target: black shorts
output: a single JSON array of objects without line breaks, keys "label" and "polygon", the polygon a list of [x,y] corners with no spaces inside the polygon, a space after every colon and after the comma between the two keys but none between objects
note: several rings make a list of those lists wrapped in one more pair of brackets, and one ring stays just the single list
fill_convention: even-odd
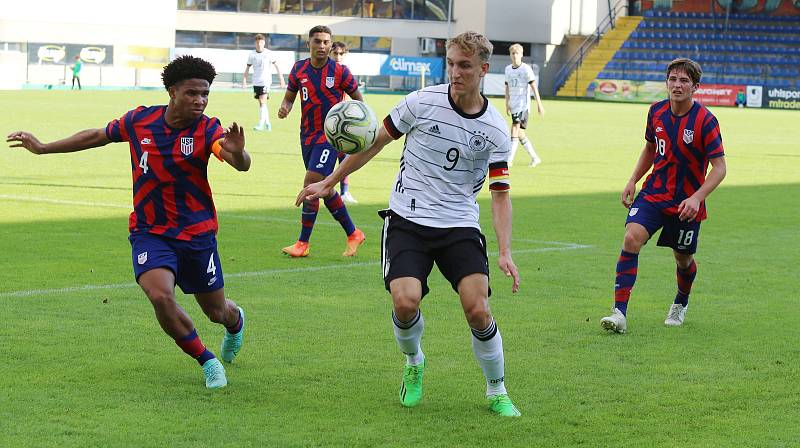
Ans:
[{"label": "black shorts", "polygon": [[526,129],[528,121],[529,115],[528,109],[520,112],[514,113],[511,114],[512,122],[514,124],[519,123],[521,129]]},{"label": "black shorts", "polygon": [[254,84],[253,88],[254,96],[255,99],[259,99],[262,95],[266,95],[267,99],[269,99],[269,90],[264,86],[255,86]]},{"label": "black shorts", "polygon": [[[378,213],[384,220],[381,262],[386,290],[390,291],[389,283],[395,278],[410,277],[418,279],[422,285],[422,298],[429,292],[427,279],[435,262],[443,276],[450,282],[453,290],[458,291],[458,283],[466,276],[477,273],[489,275],[485,236],[477,229],[470,227],[438,228],[423,226],[409,221],[390,210],[382,210]],[[486,296],[492,295],[490,287]]]}]

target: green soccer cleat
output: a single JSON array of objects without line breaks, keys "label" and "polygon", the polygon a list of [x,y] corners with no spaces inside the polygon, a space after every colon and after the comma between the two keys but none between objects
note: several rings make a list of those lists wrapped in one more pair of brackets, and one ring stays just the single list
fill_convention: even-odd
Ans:
[{"label": "green soccer cleat", "polygon": [[230,363],[232,362],[239,352],[243,342],[243,338],[245,322],[245,316],[242,307],[237,307],[241,316],[242,322],[242,326],[239,332],[235,334],[231,334],[225,329],[220,351],[220,355],[223,361]]},{"label": "green soccer cleat", "polygon": [[520,417],[521,415],[520,411],[515,406],[507,394],[500,394],[496,395],[492,395],[488,397],[489,403],[489,410],[494,414],[506,417]]},{"label": "green soccer cleat", "polygon": [[424,371],[426,363],[426,358],[423,358],[422,364],[414,365],[405,365],[399,395],[401,404],[406,407],[415,407],[421,402],[422,396],[422,384]]},{"label": "green soccer cleat", "polygon": [[227,385],[227,381],[224,368],[221,362],[216,358],[212,358],[205,362],[202,366],[206,381],[206,387],[210,389],[216,389],[225,387]]}]

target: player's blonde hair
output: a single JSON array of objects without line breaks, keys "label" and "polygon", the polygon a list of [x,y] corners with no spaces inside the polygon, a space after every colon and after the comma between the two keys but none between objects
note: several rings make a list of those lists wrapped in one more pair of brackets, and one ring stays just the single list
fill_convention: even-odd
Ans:
[{"label": "player's blonde hair", "polygon": [[458,35],[451,39],[447,44],[448,49],[453,46],[457,46],[466,54],[473,54],[477,53],[482,62],[488,62],[492,54],[493,49],[493,45],[486,37],[479,33],[471,31],[467,31]]},{"label": "player's blonde hair", "polygon": [[671,72],[676,69],[683,70],[691,79],[694,85],[699,84],[703,73],[699,64],[691,59],[685,58],[677,58],[668,65],[666,73],[668,79]]},{"label": "player's blonde hair", "polygon": [[517,51],[520,53],[523,53],[523,49],[522,45],[518,43],[513,43],[509,48],[509,53],[511,53]]}]

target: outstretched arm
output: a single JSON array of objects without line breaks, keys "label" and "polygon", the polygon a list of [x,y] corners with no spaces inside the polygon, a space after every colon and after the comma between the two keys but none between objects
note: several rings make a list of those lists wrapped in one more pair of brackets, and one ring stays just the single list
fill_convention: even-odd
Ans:
[{"label": "outstretched arm", "polygon": [[245,142],[244,129],[234,122],[226,131],[226,136],[218,141],[220,145],[218,156],[239,171],[245,171],[249,170],[251,163],[251,159],[245,148]]},{"label": "outstretched arm", "polygon": [[9,147],[22,147],[35,154],[68,153],[103,146],[111,142],[107,137],[103,128],[97,129],[89,129],[83,130],[69,137],[46,144],[42,143],[31,133],[24,131],[17,131],[12,133],[7,136],[7,142],[12,143]]},{"label": "outstretched arm", "polygon": [[335,171],[321,181],[308,185],[298,194],[295,204],[298,207],[303,201],[328,196],[332,188],[336,185],[345,177],[363,166],[383,149],[387,144],[393,140],[384,127],[380,127],[373,145],[365,151],[356,154],[352,154],[347,157],[339,165]]},{"label": "outstretched arm", "polygon": [[512,207],[509,191],[492,191],[492,218],[499,251],[498,264],[502,272],[508,277],[513,278],[512,288],[512,292],[515,293],[519,290],[520,279],[518,270],[512,258],[511,253],[512,217]]}]

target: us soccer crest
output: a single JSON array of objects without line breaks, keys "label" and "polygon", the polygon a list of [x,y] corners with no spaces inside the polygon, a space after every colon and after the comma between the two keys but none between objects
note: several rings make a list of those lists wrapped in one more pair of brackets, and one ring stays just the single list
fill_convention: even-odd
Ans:
[{"label": "us soccer crest", "polygon": [[139,265],[143,265],[146,263],[148,256],[148,252],[144,252],[137,255],[137,261]]},{"label": "us soccer crest", "polygon": [[181,153],[187,156],[191,155],[193,152],[193,137],[181,137],[181,145],[180,147]]},{"label": "us soccer crest", "polygon": [[329,88],[333,88],[335,83],[335,77],[329,76],[331,77],[326,77],[325,82],[326,87]]},{"label": "us soccer crest", "polygon": [[689,129],[684,129],[683,137],[683,141],[687,144],[692,144],[693,140],[694,131]]}]

